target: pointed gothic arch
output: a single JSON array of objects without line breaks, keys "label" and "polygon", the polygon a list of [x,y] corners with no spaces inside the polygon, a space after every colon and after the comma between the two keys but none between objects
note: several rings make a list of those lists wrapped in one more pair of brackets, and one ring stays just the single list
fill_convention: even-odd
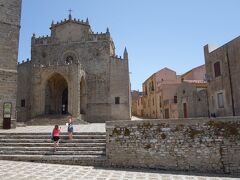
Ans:
[{"label": "pointed gothic arch", "polygon": [[67,114],[68,112],[68,85],[67,81],[62,75],[58,73],[54,73],[47,79],[45,87],[45,114]]}]

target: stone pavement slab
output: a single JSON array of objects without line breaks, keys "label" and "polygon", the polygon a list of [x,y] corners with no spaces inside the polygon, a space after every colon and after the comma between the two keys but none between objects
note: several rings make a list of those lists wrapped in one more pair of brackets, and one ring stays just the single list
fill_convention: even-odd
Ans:
[{"label": "stone pavement slab", "polygon": [[[34,132],[32,133],[43,132],[48,132],[50,133],[54,127],[55,126],[28,126],[24,127],[18,127],[15,129],[11,129],[7,130],[3,129],[0,129],[0,133],[24,133],[28,132],[29,133]],[[90,124],[86,124],[74,125],[74,132],[106,132],[105,125],[105,123],[92,123]],[[64,125],[59,126],[61,127],[62,132],[67,132],[67,127],[68,126]]]},{"label": "stone pavement slab", "polygon": [[38,163],[24,162],[6,161],[0,160],[0,180],[235,180],[240,178],[220,177],[215,176],[199,175],[184,175],[171,173],[160,171],[143,170],[129,169],[115,169],[101,168],[97,168],[90,166],[82,166],[62,165],[50,164]]}]

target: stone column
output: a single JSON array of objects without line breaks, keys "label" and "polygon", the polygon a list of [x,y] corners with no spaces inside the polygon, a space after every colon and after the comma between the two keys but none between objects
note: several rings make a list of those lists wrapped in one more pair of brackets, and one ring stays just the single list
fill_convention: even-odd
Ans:
[{"label": "stone column", "polygon": [[13,128],[16,121],[16,102],[17,80],[17,62],[18,52],[19,36],[20,24],[21,4],[21,0],[0,0],[0,35],[1,33],[0,40],[0,55],[1,53],[0,60],[0,129],[3,125],[3,104],[6,102],[10,102],[12,105],[11,119],[12,125]]}]

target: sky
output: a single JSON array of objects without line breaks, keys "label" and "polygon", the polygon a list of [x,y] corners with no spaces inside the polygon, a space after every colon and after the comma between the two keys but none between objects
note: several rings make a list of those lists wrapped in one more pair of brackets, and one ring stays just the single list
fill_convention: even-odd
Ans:
[{"label": "sky", "polygon": [[150,76],[154,73],[165,67],[169,68],[176,71],[178,75],[182,74],[204,63],[203,45],[210,44],[222,45],[232,40],[240,35],[240,1],[238,0],[117,0],[34,0],[23,0],[18,61],[26,60],[27,58],[31,59],[31,37],[34,32],[37,36],[50,35],[49,28],[53,19],[56,22],[68,17],[69,9],[72,9],[72,14],[73,18],[84,20],[88,17],[91,27],[94,32],[106,32],[106,28],[109,27],[111,35],[114,41],[117,55],[122,56],[125,47],[127,48],[129,56],[129,69],[130,73],[131,89],[142,91],[142,83]]}]

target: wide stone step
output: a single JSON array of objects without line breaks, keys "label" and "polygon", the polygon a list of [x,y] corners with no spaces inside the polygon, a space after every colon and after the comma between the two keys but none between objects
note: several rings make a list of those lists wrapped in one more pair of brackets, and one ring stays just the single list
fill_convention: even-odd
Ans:
[{"label": "wide stone step", "polygon": [[[15,147],[17,146],[13,147],[9,147],[9,146],[4,147],[0,146],[0,151],[15,151],[13,150],[18,151],[50,151],[54,148],[52,147]],[[97,147],[92,146],[90,147],[58,147],[58,150],[61,151],[105,151],[105,146],[99,147],[95,146]]]},{"label": "wide stone step", "polygon": [[0,135],[0,159],[5,160],[28,161],[35,162],[54,163],[74,165],[104,166],[106,163],[106,132],[75,132],[72,140],[68,140],[68,133],[66,132],[61,133],[60,138],[60,142],[56,152],[54,152],[54,143],[51,139],[51,132],[43,132],[39,133],[33,132],[24,133],[13,132],[15,133],[2,132]]},{"label": "wide stone step", "polygon": [[63,164],[78,165],[97,166],[101,166],[101,167],[106,165],[106,156],[96,155],[0,155],[0,160],[5,160],[22,161],[39,162],[46,163]]},{"label": "wide stone step", "polygon": [[[53,143],[53,141],[49,138],[47,139],[0,139],[0,144],[5,143]],[[72,140],[60,139],[60,143],[104,143],[107,141],[104,139],[74,139]]]},{"label": "wide stone step", "polygon": [[[16,136],[23,135],[27,135],[31,136],[32,134],[32,136],[39,135],[45,135],[50,136],[51,132],[41,132],[35,133],[37,132],[25,133],[20,133],[14,132],[16,133],[11,132],[7,133],[9,132],[2,132],[1,134],[0,132],[1,137],[3,135],[9,135],[7,136],[12,135],[10,136],[18,135]],[[74,137],[76,135],[89,135],[87,136],[94,135],[106,135],[106,132],[75,132],[73,133]],[[68,134],[67,132],[63,132],[62,131],[61,136],[67,136]]]},{"label": "wide stone step", "polygon": [[[25,146],[30,147],[52,147],[53,145],[53,143],[1,143],[0,145],[3,146],[9,146],[20,147],[18,146],[27,147]],[[92,146],[97,147],[95,146],[101,147],[105,147],[106,145],[106,143],[61,143],[60,141],[59,146],[62,147],[94,147]]]},{"label": "wide stone step", "polygon": [[[51,138],[51,134],[50,133],[47,135],[43,135],[35,134],[34,136],[32,135],[1,135],[0,133],[0,139],[47,139]],[[73,137],[74,141],[76,139],[106,139],[106,135],[75,135],[74,133]],[[61,135],[60,138],[63,139],[68,139],[68,135]]]},{"label": "wide stone step", "polygon": [[106,155],[105,151],[62,151],[57,148],[57,150],[56,152],[52,151],[55,149],[53,147],[51,150],[47,151],[26,151],[28,150],[22,151],[17,150],[9,151],[4,151],[0,150],[0,155]]}]

